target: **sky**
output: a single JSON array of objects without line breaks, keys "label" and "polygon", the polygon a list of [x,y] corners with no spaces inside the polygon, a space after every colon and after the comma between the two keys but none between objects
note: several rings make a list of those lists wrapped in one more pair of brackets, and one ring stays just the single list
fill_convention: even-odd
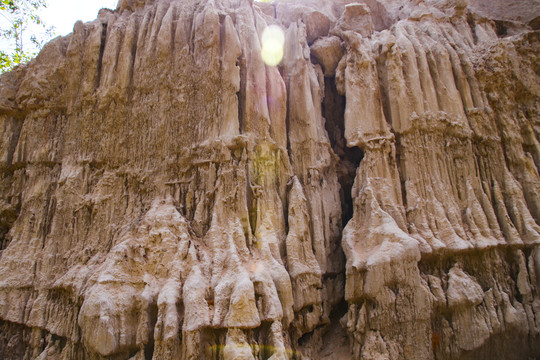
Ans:
[{"label": "sky", "polygon": [[[41,10],[39,14],[46,25],[55,27],[54,37],[62,35],[62,37],[72,32],[74,24],[80,19],[84,22],[91,21],[97,18],[97,14],[101,8],[106,8],[115,9],[119,0],[46,0],[47,4],[46,8]],[[12,47],[10,43],[3,39],[0,39],[0,47],[5,50]],[[5,25],[0,18],[0,27]],[[260,1],[268,1],[266,0],[257,0]]]},{"label": "sky", "polygon": [[[42,11],[41,16],[45,23],[49,25],[55,26],[56,30],[55,32],[56,36],[61,35],[66,35],[72,32],[73,26],[77,20],[81,20],[84,22],[93,20],[97,17],[98,11],[102,8],[106,8],[115,9],[118,2],[118,0],[47,0],[47,8]],[[267,0],[258,0],[261,1],[269,1]]]},{"label": "sky", "polygon": [[74,23],[80,19],[84,22],[91,21],[97,18],[97,14],[101,8],[106,8],[115,9],[117,4],[118,0],[47,0],[47,8],[42,11],[41,14],[42,20],[47,24],[55,27],[55,35],[66,35],[72,32]]},{"label": "sky", "polygon": [[[102,8],[106,8],[115,9],[118,2],[118,0],[47,0],[47,8],[42,11],[41,15],[46,24],[51,25],[56,27],[56,35],[66,35],[72,32],[73,26],[77,20],[81,20],[84,22],[94,20],[97,16],[98,11]],[[267,0],[258,0],[261,1],[269,1]]]},{"label": "sky", "polygon": [[[43,21],[48,26],[55,26],[53,38],[57,36],[64,36],[72,32],[74,24],[80,19],[84,22],[91,21],[97,18],[97,14],[101,8],[106,8],[115,9],[117,4],[118,0],[46,0],[47,7],[40,10],[39,15]],[[12,42],[0,38],[0,48],[5,51],[9,51],[14,47]],[[43,30],[38,26],[31,26],[27,33],[38,32],[38,34]],[[29,43],[28,39],[25,40],[26,50],[31,50],[33,46]],[[0,18],[0,27],[5,28],[7,24],[3,18]]]}]

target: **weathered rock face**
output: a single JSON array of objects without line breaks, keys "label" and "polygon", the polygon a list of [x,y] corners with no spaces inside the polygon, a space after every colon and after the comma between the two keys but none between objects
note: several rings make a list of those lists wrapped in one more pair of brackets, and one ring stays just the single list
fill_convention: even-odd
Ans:
[{"label": "weathered rock face", "polygon": [[[440,0],[284,1],[264,5],[246,0],[121,0],[115,12],[103,10],[95,22],[75,25],[73,34],[51,41],[34,61],[0,77],[0,300],[0,356],[4,359],[498,359],[540,358],[540,32],[532,31],[538,0],[504,14],[490,1]],[[266,66],[261,57],[261,32],[272,23],[285,30],[284,59],[278,67]]]}]

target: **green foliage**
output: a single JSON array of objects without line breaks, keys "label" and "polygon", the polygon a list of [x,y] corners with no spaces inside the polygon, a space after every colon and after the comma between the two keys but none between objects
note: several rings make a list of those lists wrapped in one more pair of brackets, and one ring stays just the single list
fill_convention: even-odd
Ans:
[{"label": "green foliage", "polygon": [[11,70],[15,66],[28,61],[33,58],[42,47],[46,41],[52,37],[54,28],[46,26],[38,15],[38,11],[42,8],[46,7],[46,0],[0,0],[0,37],[10,48],[6,50],[0,49],[0,73]]}]

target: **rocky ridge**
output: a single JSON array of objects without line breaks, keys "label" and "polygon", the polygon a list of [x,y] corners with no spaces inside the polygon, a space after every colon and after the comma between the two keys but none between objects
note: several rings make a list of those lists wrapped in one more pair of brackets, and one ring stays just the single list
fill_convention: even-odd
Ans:
[{"label": "rocky ridge", "polygon": [[[540,34],[537,30],[538,0],[528,0],[506,12],[481,0],[371,0],[359,1],[281,0],[270,4],[241,0],[120,0],[116,11],[102,10],[94,22],[75,24],[73,34],[50,41],[34,61],[0,77],[0,177],[0,356],[5,359],[273,359],[523,359],[540,357]],[[261,34],[272,23],[285,30],[284,58],[278,68],[265,65],[261,57]]]}]

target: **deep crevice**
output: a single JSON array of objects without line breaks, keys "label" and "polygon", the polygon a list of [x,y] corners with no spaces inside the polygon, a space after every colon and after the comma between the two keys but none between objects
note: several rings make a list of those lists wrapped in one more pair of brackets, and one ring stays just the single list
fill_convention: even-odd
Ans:
[{"label": "deep crevice", "polygon": [[132,40],[130,51],[131,51],[131,65],[129,71],[129,82],[127,90],[127,96],[128,102],[132,102],[134,91],[133,86],[135,71],[135,67],[137,52],[138,39],[139,35],[140,27],[139,19],[134,20],[135,24],[135,29],[134,34]]},{"label": "deep crevice", "polygon": [[377,53],[376,69],[379,87],[379,91],[384,118],[391,128],[393,128],[392,124],[393,122],[391,108],[391,100],[389,97],[389,92],[386,90],[390,88],[389,72],[386,66],[387,59],[388,55],[386,51],[383,52],[383,46],[380,44]]},{"label": "deep crevice", "polygon": [[[396,150],[396,161],[398,165],[398,174],[400,182],[401,190],[402,203],[405,209],[408,209],[407,202],[407,192],[406,183],[404,175],[406,172],[405,166],[405,162],[401,158],[402,154],[403,154],[401,138],[401,134],[397,133],[395,134],[396,138],[395,144]],[[407,217],[407,211],[406,214]]]},{"label": "deep crevice", "polygon": [[9,245],[11,241],[11,237],[9,236],[9,232],[19,215],[21,209],[20,202],[21,202],[20,197],[17,199],[13,199],[11,206],[6,208],[0,212],[0,259],[3,250]]},{"label": "deep crevice", "polygon": [[345,130],[344,119],[346,100],[344,96],[338,94],[334,77],[325,78],[325,94],[322,109],[324,116],[326,120],[325,125],[333,151],[340,159],[337,168],[338,180],[341,186],[340,194],[342,207],[342,225],[344,228],[353,215],[353,201],[351,192],[357,170],[364,155],[361,149],[357,147],[347,147],[346,140],[344,134]]},{"label": "deep crevice", "polygon": [[501,38],[507,36],[508,32],[508,30],[506,22],[499,20],[495,20],[496,30],[497,36]]},{"label": "deep crevice", "polygon": [[100,44],[99,56],[98,60],[97,69],[96,90],[98,87],[99,89],[101,78],[102,69],[104,52],[106,41],[108,23],[102,23],[101,43]]},{"label": "deep crevice", "polygon": [[239,131],[241,135],[247,131],[245,122],[246,116],[246,99],[247,75],[247,60],[242,50],[242,54],[237,60],[237,66],[239,66],[240,82],[240,87],[238,92],[236,93],[238,101],[238,115]]},{"label": "deep crevice", "polygon": [[145,360],[152,360],[154,351],[154,334],[155,326],[157,322],[158,314],[158,308],[157,303],[151,303],[148,309],[148,317],[150,324],[149,328],[150,330],[148,338],[148,343],[144,347],[144,354]]},{"label": "deep crevice", "polygon": [[478,43],[478,37],[476,33],[476,22],[474,16],[474,14],[470,11],[468,11],[467,14],[467,22],[470,28],[473,39],[474,44]]},{"label": "deep crevice", "polygon": [[[324,99],[322,105],[322,112],[325,119],[325,126],[333,151],[339,158],[336,168],[340,190],[340,196],[342,213],[341,222],[341,233],[353,216],[353,204],[352,189],[358,168],[364,155],[361,149],[357,147],[348,148],[345,136],[345,118],[346,98],[337,92],[335,77],[326,77],[324,87]],[[341,235],[336,246],[337,250],[341,253],[341,270],[334,280],[341,284],[341,301],[331,309],[329,316],[330,323],[325,328],[323,335],[324,348],[336,350],[341,347],[350,348],[350,344],[346,329],[342,325],[340,320],[348,311],[348,304],[345,298],[345,286],[346,262],[341,243]],[[322,358],[326,359],[339,354],[327,355],[321,354]]]},{"label": "deep crevice", "polygon": [[20,137],[24,121],[24,116],[16,116],[11,119],[12,123],[12,136],[10,137],[11,141],[9,145],[7,157],[7,165],[9,166],[13,165],[13,159],[15,151],[19,142]]}]

